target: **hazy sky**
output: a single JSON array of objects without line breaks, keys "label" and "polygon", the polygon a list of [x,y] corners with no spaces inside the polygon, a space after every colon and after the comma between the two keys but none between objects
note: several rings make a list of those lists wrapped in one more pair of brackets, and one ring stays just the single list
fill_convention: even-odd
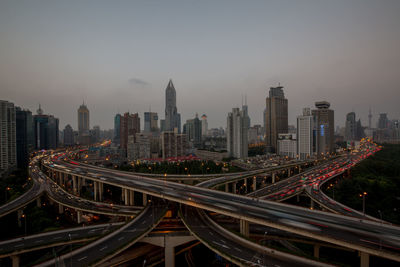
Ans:
[{"label": "hazy sky", "polygon": [[173,80],[177,93],[177,107],[182,116],[182,124],[197,113],[208,115],[209,127],[226,127],[226,114],[241,103],[242,94],[246,94],[252,123],[262,123],[262,116],[269,87],[281,83],[289,102],[289,123],[294,124],[303,107],[313,107],[316,100],[328,100],[335,111],[336,124],[343,125],[346,113],[354,111],[366,126],[368,109],[372,108],[375,124],[378,113],[387,112],[390,119],[400,118],[400,1],[335,0],[329,1],[254,1],[147,1],[32,1],[0,0],[0,97],[35,112],[40,101],[45,112],[59,117],[61,130],[67,123],[77,129],[77,109],[84,99],[90,111],[90,127],[97,124],[104,128],[113,128],[113,116],[118,112],[139,112],[143,121],[143,112],[150,108],[164,118],[165,91],[169,78]]}]

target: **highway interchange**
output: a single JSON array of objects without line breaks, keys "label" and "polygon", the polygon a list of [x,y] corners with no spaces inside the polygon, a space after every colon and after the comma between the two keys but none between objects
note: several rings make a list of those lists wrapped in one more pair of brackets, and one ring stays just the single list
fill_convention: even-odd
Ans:
[{"label": "highway interchange", "polygon": [[[322,165],[256,192],[249,196],[236,195],[209,189],[160,180],[88,166],[76,166],[55,157],[51,163],[44,166],[49,169],[63,172],[67,169],[74,169],[73,173],[85,178],[104,183],[141,192],[186,205],[185,212],[194,215],[184,218],[190,229],[204,229],[204,224],[209,219],[199,214],[198,208],[211,211],[255,223],[276,228],[294,233],[366,252],[371,254],[399,260],[400,236],[400,229],[394,226],[386,225],[360,218],[360,214],[356,213],[318,193],[322,183],[345,171],[359,161],[376,151],[367,151],[367,153],[359,153],[338,158],[327,164]],[[354,217],[337,215],[278,203],[267,200],[262,200],[258,197],[277,200],[293,196],[304,190],[323,205],[330,203],[333,210],[338,213],[350,215]],[[43,191],[42,184],[46,185],[46,190],[54,198],[70,199],[67,192],[65,192],[46,177],[47,182],[40,184]],[[84,265],[98,260],[91,257],[92,253],[85,251],[68,258],[78,265]],[[239,244],[235,243],[240,258],[263,266],[263,257],[254,257],[254,252],[242,253],[238,250],[246,251],[246,247],[239,248]],[[89,210],[94,204],[90,201],[86,202],[75,198],[68,204],[72,207],[88,206],[85,210]],[[155,218],[154,211],[150,214],[146,214],[147,208],[144,212],[145,216],[139,216],[129,224],[142,223],[139,219],[143,220]],[[205,182],[205,187],[210,187],[221,182],[221,179],[236,179],[241,177],[217,177],[214,182]],[[213,243],[213,239],[224,240],[220,233],[216,232],[219,236],[209,236],[203,239]],[[120,241],[124,239],[112,238],[116,243],[110,245],[112,250],[121,246]],[[135,236],[132,231],[132,235],[127,240],[135,240],[144,233],[137,231]],[[215,242],[220,244],[220,249],[228,245],[214,240]],[[32,169],[33,173],[42,173],[37,169]],[[160,205],[160,210],[165,210],[166,205]],[[194,218],[202,218],[203,225],[199,225],[200,220]],[[280,265],[282,258],[277,260],[276,265]],[[126,236],[129,232],[120,233]],[[95,210],[102,208],[97,206]],[[164,216],[160,212],[158,216]]]}]

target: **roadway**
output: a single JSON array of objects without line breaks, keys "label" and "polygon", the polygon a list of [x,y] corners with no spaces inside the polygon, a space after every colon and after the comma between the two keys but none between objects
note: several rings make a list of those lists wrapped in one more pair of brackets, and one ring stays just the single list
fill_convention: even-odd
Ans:
[{"label": "roadway", "polygon": [[84,227],[79,227],[60,230],[22,237],[12,239],[0,242],[0,258],[16,255],[40,249],[73,243],[82,242],[94,239],[100,235],[103,235],[113,231],[122,225],[124,223],[114,223],[112,224],[102,224]]},{"label": "roadway", "polygon": [[80,175],[85,178],[141,192],[207,210],[255,223],[277,228],[283,230],[365,252],[374,255],[385,257],[396,260],[400,260],[400,228],[357,219],[345,216],[316,211],[284,204],[263,200],[197,187],[131,175],[114,172],[109,170],[90,169],[103,177],[102,181],[96,177],[90,177],[85,174]]},{"label": "roadway", "polygon": [[54,266],[58,262],[63,262],[67,265],[76,266],[90,266],[94,264],[98,264],[111,258],[133,244],[138,241],[153,229],[162,218],[167,210],[168,203],[163,200],[158,200],[154,199],[143,211],[143,212],[133,219],[133,220],[117,230],[83,247],[63,255],[58,259],[53,259],[37,265],[35,266]]}]

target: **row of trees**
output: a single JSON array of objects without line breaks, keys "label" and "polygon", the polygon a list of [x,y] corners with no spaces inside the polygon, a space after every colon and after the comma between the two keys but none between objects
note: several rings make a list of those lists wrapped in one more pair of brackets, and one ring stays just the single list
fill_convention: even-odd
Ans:
[{"label": "row of trees", "polygon": [[362,210],[362,197],[359,195],[366,192],[366,213],[377,218],[383,218],[383,220],[398,224],[400,224],[400,145],[385,144],[382,150],[369,158],[363,161],[351,170],[349,178],[341,180],[335,188],[335,200],[336,200],[357,210]]}]

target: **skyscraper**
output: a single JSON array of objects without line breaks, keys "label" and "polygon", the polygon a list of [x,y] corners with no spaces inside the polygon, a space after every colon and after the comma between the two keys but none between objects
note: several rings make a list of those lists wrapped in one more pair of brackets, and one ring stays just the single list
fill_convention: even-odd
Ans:
[{"label": "skyscraper", "polygon": [[266,98],[266,115],[265,119],[266,135],[266,140],[267,152],[275,152],[277,147],[278,134],[288,132],[288,100],[284,96],[283,87],[279,85],[278,87],[271,87],[269,93],[269,97]]},{"label": "skyscraper", "polygon": [[151,132],[157,132],[159,131],[158,124],[158,114],[155,112],[144,112],[144,132],[148,133]]},{"label": "skyscraper", "polygon": [[78,112],[78,131],[80,135],[85,134],[89,134],[90,127],[89,120],[89,111],[86,105],[84,103],[79,107]]},{"label": "skyscraper", "polygon": [[13,103],[4,100],[0,100],[0,174],[6,171],[15,166],[17,162],[16,149],[16,127],[15,108]]},{"label": "skyscraper", "polygon": [[349,141],[353,141],[356,140],[356,133],[357,129],[356,116],[354,112],[351,112],[346,115],[345,134],[345,140]]},{"label": "skyscraper", "polygon": [[201,117],[201,131],[202,131],[201,135],[203,136],[207,136],[208,134],[208,125],[207,118],[206,114],[203,114]]},{"label": "skyscraper", "polygon": [[314,119],[314,131],[315,145],[314,150],[319,156],[323,153],[330,153],[334,152],[334,110],[329,109],[330,103],[326,101],[315,102],[315,106],[318,108],[316,110],[312,110],[312,114]]},{"label": "skyscraper", "polygon": [[201,143],[202,138],[202,124],[198,117],[198,116],[197,112],[196,115],[194,119],[187,120],[185,125],[184,126],[183,134],[187,134],[188,140],[194,147],[198,147]]},{"label": "skyscraper", "polygon": [[74,133],[72,128],[68,123],[63,130],[64,134],[64,146],[73,146],[74,144]]},{"label": "skyscraper", "polygon": [[23,168],[28,166],[29,160],[29,153],[34,149],[33,121],[32,112],[28,110],[23,110],[19,107],[16,107],[16,133],[17,155],[17,164],[19,168]]},{"label": "skyscraper", "polygon": [[304,108],[303,111],[303,115],[297,117],[297,152],[301,160],[307,159],[307,158],[312,156],[313,154],[313,141],[314,143],[313,132],[314,127],[313,124],[313,115],[312,117],[310,108]]},{"label": "skyscraper", "polygon": [[114,138],[113,142],[116,144],[120,144],[120,136],[121,120],[121,116],[120,114],[116,114],[114,118]]},{"label": "skyscraper", "polygon": [[34,129],[35,143],[35,149],[54,149],[58,147],[59,133],[59,119],[51,115],[47,115],[43,114],[43,111],[39,105],[39,109],[37,111],[37,115],[33,116]]},{"label": "skyscraper", "polygon": [[136,136],[136,133],[140,133],[140,119],[138,113],[132,114],[128,112],[121,117],[121,122],[120,127],[121,125],[120,132],[120,147],[126,150],[128,141],[128,136],[133,135],[135,140]]},{"label": "skyscraper", "polygon": [[242,109],[240,112],[239,108],[233,108],[232,112],[228,113],[227,122],[227,133],[226,131],[227,139],[227,148],[228,152],[231,157],[240,158],[244,158],[248,156],[248,117]]},{"label": "skyscraper", "polygon": [[170,79],[166,89],[166,94],[165,115],[165,131],[174,131],[176,128],[178,133],[180,133],[180,123],[181,119],[179,113],[177,113],[176,100],[176,91],[172,82]]},{"label": "skyscraper", "polygon": [[389,121],[388,120],[387,113],[383,113],[379,114],[378,124],[378,128],[380,129],[384,129],[388,128]]}]

